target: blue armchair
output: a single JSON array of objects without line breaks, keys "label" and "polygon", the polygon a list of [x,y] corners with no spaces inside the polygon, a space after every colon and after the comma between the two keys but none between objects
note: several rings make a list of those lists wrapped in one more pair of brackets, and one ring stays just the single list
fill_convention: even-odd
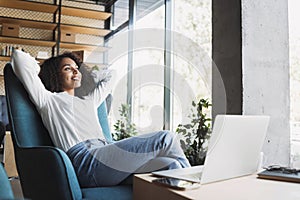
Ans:
[{"label": "blue armchair", "polygon": [[0,95],[0,120],[5,126],[7,131],[8,129],[9,131],[9,122],[7,110],[7,103],[5,95]]},{"label": "blue armchair", "polygon": [[5,95],[0,95],[0,146],[3,142],[4,136],[5,136],[5,132],[6,130],[10,130],[9,122],[8,119],[7,106],[6,99]]},{"label": "blue armchair", "polygon": [[[11,131],[13,140],[17,167],[24,197],[35,200],[46,199],[56,200],[91,199],[116,199],[120,200],[125,199],[132,199],[132,185],[121,185],[109,187],[85,188],[80,187],[77,177],[71,162],[65,152],[62,151],[54,146],[46,129],[43,124],[41,119],[35,107],[30,100],[26,91],[21,83],[15,75],[9,62],[5,67],[4,72],[5,87]],[[108,140],[112,140],[108,127],[106,109],[105,105],[101,105],[97,111],[102,114],[99,117],[105,136]]]},{"label": "blue armchair", "polygon": [[9,181],[5,170],[2,164],[0,162],[0,199],[3,199],[10,200],[14,199],[14,195]]}]

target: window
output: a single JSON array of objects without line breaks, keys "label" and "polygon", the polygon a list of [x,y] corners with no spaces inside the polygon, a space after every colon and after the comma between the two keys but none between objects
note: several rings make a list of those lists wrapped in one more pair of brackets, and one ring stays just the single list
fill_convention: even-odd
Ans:
[{"label": "window", "polygon": [[190,112],[192,101],[198,102],[202,98],[208,99],[211,103],[211,37],[212,34],[211,26],[211,0],[194,1],[184,0],[174,0],[174,29],[175,33],[174,40],[181,40],[173,42],[180,46],[174,55],[174,63],[173,86],[173,90],[176,91],[172,96],[173,105],[172,114],[173,121],[172,126],[173,130],[175,130],[179,123],[186,123]]},{"label": "window", "polygon": [[[156,8],[157,4],[153,5],[156,9],[149,13],[148,10],[144,11],[141,7],[146,6],[137,1],[137,16],[144,16],[136,21],[136,32],[138,38],[143,40],[142,43],[153,44],[144,46],[139,43],[139,41],[135,41],[140,47],[134,51],[133,74],[133,89],[132,93],[133,97],[132,101],[133,111],[133,121],[137,126],[139,133],[147,133],[163,129],[164,101],[164,49],[159,49],[155,48],[154,40],[156,40],[155,34],[161,36],[158,40],[164,41],[163,37],[164,37],[163,33],[165,16],[165,9],[164,5]],[[146,11],[147,15],[143,15]]]},{"label": "window", "polygon": [[[166,21],[171,20],[166,17],[164,0],[136,0],[136,17],[135,30],[133,34],[139,34],[133,37],[134,45],[138,44],[140,48],[134,48],[132,64],[132,72],[126,71],[129,61],[124,54],[121,62],[121,57],[111,65],[113,68],[124,75],[131,72],[132,78],[132,88],[125,89],[121,92],[123,97],[121,102],[117,102],[114,98],[114,104],[125,103],[126,93],[132,91],[131,99],[132,105],[132,120],[137,126],[140,133],[147,132],[164,129],[164,115],[170,116],[171,122],[171,130],[175,131],[176,127],[189,115],[189,109],[193,101],[198,101],[202,98],[207,98],[211,101],[211,66],[211,0],[194,1],[186,0],[171,0],[173,6],[171,10],[171,14],[173,23],[173,29],[166,39],[172,39],[173,46],[169,62],[171,71],[164,71],[165,64],[164,35]],[[171,77],[171,84],[170,86],[171,96],[168,103],[172,105],[170,111],[164,108],[165,94],[165,73],[170,73]],[[128,38],[123,37],[125,41],[115,45],[119,45],[128,47]],[[153,46],[141,45],[141,42],[152,42]],[[121,88],[125,88],[128,80],[124,77],[124,82]],[[163,48],[157,48],[156,42],[160,42],[159,46]],[[140,38],[141,33],[144,33],[144,38]],[[128,0],[119,0],[122,1],[128,4]],[[112,43],[111,47],[116,48]],[[119,115],[116,111],[114,115]],[[115,5],[115,11],[118,6]],[[128,15],[128,11],[124,12]]]},{"label": "window", "polygon": [[129,0],[118,0],[112,7],[112,13],[113,13],[111,21],[111,25],[112,29],[115,29],[128,21],[129,11]]},{"label": "window", "polygon": [[299,102],[300,96],[300,29],[298,24],[300,3],[298,0],[289,0],[289,37],[290,69],[290,108],[291,140],[291,163],[293,163],[294,167],[300,167],[300,106]]}]

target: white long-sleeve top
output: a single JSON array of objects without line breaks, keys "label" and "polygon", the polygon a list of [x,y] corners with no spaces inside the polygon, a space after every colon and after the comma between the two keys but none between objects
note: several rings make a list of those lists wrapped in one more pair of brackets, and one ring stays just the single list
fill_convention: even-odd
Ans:
[{"label": "white long-sleeve top", "polygon": [[65,151],[77,144],[88,139],[95,139],[97,138],[104,139],[103,133],[98,120],[97,111],[98,106],[104,101],[110,90],[108,82],[99,82],[96,88],[89,94],[81,98],[67,94],[67,92],[53,93],[47,90],[38,76],[40,68],[35,59],[28,54],[18,50],[16,50],[12,56],[11,64],[16,75],[23,84],[36,108],[41,116],[43,122],[49,133],[54,145]]}]

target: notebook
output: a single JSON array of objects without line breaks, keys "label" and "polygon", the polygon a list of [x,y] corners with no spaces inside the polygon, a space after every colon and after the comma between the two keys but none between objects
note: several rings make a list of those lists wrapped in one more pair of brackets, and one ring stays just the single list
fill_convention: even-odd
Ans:
[{"label": "notebook", "polygon": [[257,174],[258,176],[258,178],[265,179],[275,180],[282,181],[293,182],[300,183],[300,172],[294,172],[296,173],[291,172],[279,171],[271,171],[266,170],[262,171]]},{"label": "notebook", "polygon": [[252,174],[256,172],[261,159],[261,151],[266,135],[269,120],[269,116],[245,115],[220,115],[216,116],[212,132],[204,165],[185,168],[152,172],[153,175],[158,176],[176,178],[204,184]]}]

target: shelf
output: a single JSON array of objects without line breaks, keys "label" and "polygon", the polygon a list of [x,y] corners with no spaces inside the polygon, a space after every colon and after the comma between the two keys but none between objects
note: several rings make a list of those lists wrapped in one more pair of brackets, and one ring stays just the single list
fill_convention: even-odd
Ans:
[{"label": "shelf", "polygon": [[105,36],[111,32],[111,30],[96,28],[86,27],[82,26],[78,26],[65,24],[61,24],[61,31],[76,33],[87,34],[95,35],[100,36]]},{"label": "shelf", "polygon": [[63,15],[74,16],[86,18],[91,18],[95,19],[104,20],[108,19],[111,15],[111,13],[101,11],[85,9],[81,8],[77,8],[73,7],[62,6],[61,10],[61,14]]},{"label": "shelf", "polygon": [[[78,8],[69,6],[61,6],[61,13],[58,12],[59,5],[49,3],[45,3],[33,1],[23,0],[0,0],[0,7],[32,11],[40,12],[49,13],[53,14],[53,21],[51,22],[40,21],[36,18],[33,18],[37,20],[22,19],[20,14],[14,17],[0,16],[0,24],[6,23],[11,24],[16,24],[22,27],[34,28],[39,29],[55,31],[54,33],[58,33],[58,31],[68,32],[82,34],[86,34],[98,36],[103,37],[109,34],[111,30],[101,28],[85,26],[73,24],[59,24],[56,22],[59,15],[73,16],[86,18],[100,20],[104,20],[108,19],[111,15],[111,13],[95,10],[82,8]],[[15,37],[5,36],[0,36],[0,43],[14,44],[19,45],[27,45],[52,48],[55,47],[72,50],[82,50],[102,52],[106,51],[110,48],[102,46],[90,44],[74,43],[62,42],[54,39],[53,41],[32,39]],[[11,57],[7,56],[0,56],[0,61],[9,61]],[[56,30],[58,26],[60,26],[60,30]],[[40,63],[44,60],[39,59]]]},{"label": "shelf", "polygon": [[0,23],[2,23],[17,24],[23,27],[36,28],[40,29],[53,30],[57,27],[56,23],[43,22],[39,21],[29,20],[17,18],[12,18],[0,16]]},{"label": "shelf", "polygon": [[15,0],[0,0],[0,6],[2,7],[18,9],[34,11],[50,13],[55,13],[55,12],[58,8],[58,6],[53,4],[42,3],[36,2],[23,1]]},{"label": "shelf", "polygon": [[11,57],[10,59],[10,56],[0,56],[0,61],[10,61]]},{"label": "shelf", "polygon": [[[0,61],[10,61],[11,57],[9,56],[0,56]],[[37,59],[35,60],[39,61],[40,64],[44,62],[45,59]],[[0,74],[0,76],[1,76],[1,75]]]},{"label": "shelf", "polygon": [[60,44],[60,48],[63,48],[75,50],[81,50],[96,51],[103,52],[108,50],[109,48],[107,47],[96,45],[83,44],[69,43],[65,43],[61,42]]},{"label": "shelf", "polygon": [[53,41],[45,41],[40,40],[30,39],[21,38],[11,37],[0,36],[0,42],[3,43],[18,44],[29,45],[38,46],[53,47],[56,43]]},{"label": "shelf", "polygon": [[[41,12],[51,13],[55,13],[58,9],[58,5],[36,2],[25,1],[15,0],[0,0],[0,6],[2,7],[18,9],[34,11]],[[72,7],[66,6],[62,6],[62,14],[65,15],[81,17],[88,18],[92,18],[101,20],[105,20],[109,18],[111,15],[111,13],[100,11],[87,9]]]},{"label": "shelf", "polygon": [[35,58],[39,63],[37,64],[41,65],[46,59],[41,59]]}]

